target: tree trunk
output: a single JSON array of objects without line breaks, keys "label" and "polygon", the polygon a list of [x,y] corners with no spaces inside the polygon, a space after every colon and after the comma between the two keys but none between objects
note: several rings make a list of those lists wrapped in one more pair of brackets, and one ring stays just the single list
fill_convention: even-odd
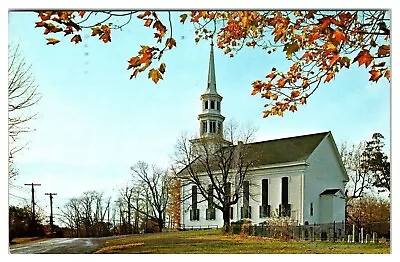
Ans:
[{"label": "tree trunk", "polygon": [[163,226],[163,222],[164,222],[162,218],[159,218],[158,220],[158,224],[160,232],[162,232]]},{"label": "tree trunk", "polygon": [[223,212],[223,219],[224,223],[225,233],[229,233],[230,231],[230,206],[228,205],[224,205]]}]

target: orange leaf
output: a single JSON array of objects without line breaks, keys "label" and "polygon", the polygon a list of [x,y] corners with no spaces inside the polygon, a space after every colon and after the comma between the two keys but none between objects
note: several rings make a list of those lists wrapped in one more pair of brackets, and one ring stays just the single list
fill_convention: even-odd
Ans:
[{"label": "orange leaf", "polygon": [[47,45],[51,44],[54,45],[60,42],[61,41],[53,38],[48,38],[45,40],[49,41],[47,43]]},{"label": "orange leaf", "polygon": [[271,112],[270,110],[266,110],[264,111],[263,112],[263,118],[265,118],[269,116]]},{"label": "orange leaf", "polygon": [[255,95],[259,93],[260,91],[261,93],[262,86],[258,85],[259,86],[254,86],[253,88],[253,92],[252,90],[251,95]]},{"label": "orange leaf", "polygon": [[370,79],[369,80],[369,81],[373,81],[377,82],[378,81],[381,76],[382,78],[382,74],[380,70],[370,70],[369,72],[371,75]]},{"label": "orange leaf", "polygon": [[305,15],[306,20],[307,19],[311,19],[314,18],[314,13],[315,15],[316,11],[310,11],[306,14],[308,15]]},{"label": "orange leaf", "polygon": [[387,69],[384,76],[390,81],[391,72],[388,68],[388,71]]},{"label": "orange leaf", "polygon": [[309,84],[307,80],[304,80],[302,84],[302,87],[305,88],[309,86]]},{"label": "orange leaf", "polygon": [[154,81],[153,82],[157,84],[157,82],[161,79],[163,79],[161,73],[160,74],[159,70],[153,68],[149,71],[148,78],[150,78]]},{"label": "orange leaf", "polygon": [[41,21],[39,22],[35,22],[36,24],[35,28],[38,27],[42,27],[47,25],[45,22]]},{"label": "orange leaf", "polygon": [[274,85],[270,82],[272,81],[268,82],[267,84],[264,84],[263,90],[268,90]]},{"label": "orange leaf", "polygon": [[171,38],[168,38],[166,42],[167,47],[170,49],[172,49],[173,46],[176,46],[176,42],[175,39]]},{"label": "orange leaf", "polygon": [[52,27],[50,30],[51,33],[56,33],[62,31],[63,31],[63,29],[58,27]]},{"label": "orange leaf", "polygon": [[146,16],[150,15],[152,13],[149,11],[145,11],[144,13],[137,16],[139,19],[142,19]]},{"label": "orange leaf", "polygon": [[371,62],[372,62],[373,58],[369,51],[365,49],[363,49],[363,50],[359,52],[357,56],[354,58],[353,63],[356,61],[358,61],[360,67],[363,64],[365,64],[365,67],[368,67]]},{"label": "orange leaf", "polygon": [[297,111],[297,109],[296,105],[291,105],[289,110],[293,112]]},{"label": "orange leaf", "polygon": [[148,18],[150,19],[145,19],[145,21],[144,26],[149,27],[151,24],[153,20],[154,19]]},{"label": "orange leaf", "polygon": [[139,74],[139,70],[137,69],[135,69],[133,73],[130,77],[131,80],[134,76],[136,79],[138,72]]},{"label": "orange leaf", "polygon": [[276,76],[276,74],[272,72],[265,77],[267,78],[271,78],[272,81]]},{"label": "orange leaf", "polygon": [[338,30],[336,30],[333,35],[332,37],[338,45],[341,41],[344,41],[345,37],[345,36],[342,31]]},{"label": "orange leaf", "polygon": [[339,54],[334,54],[336,55],[333,55],[332,59],[330,61],[329,68],[333,66],[335,64],[339,57]]},{"label": "orange leaf", "polygon": [[331,21],[331,17],[324,17],[320,19],[319,18],[320,27],[319,25],[319,30],[322,31],[327,27],[330,25]]},{"label": "orange leaf", "polygon": [[386,56],[390,55],[390,45],[383,45],[379,47],[378,50],[378,56]]},{"label": "orange leaf", "polygon": [[306,102],[306,97],[303,96],[303,98],[302,96],[300,100],[301,104],[306,104],[307,100]]},{"label": "orange leaf", "polygon": [[253,89],[252,93],[251,94],[251,95],[255,95],[260,92],[261,92],[263,85],[263,83],[262,82],[258,80],[259,81],[256,81],[252,83]]},{"label": "orange leaf", "polygon": [[326,79],[325,79],[324,83],[327,82],[328,82],[334,77],[335,73],[332,71],[330,71],[327,75]]},{"label": "orange leaf", "polygon": [[76,44],[82,41],[81,37],[78,33],[78,35],[76,35],[73,37],[72,38],[70,41],[72,42],[76,42],[74,43]]},{"label": "orange leaf", "polygon": [[140,58],[136,56],[137,57],[132,57],[128,62],[129,64],[128,69],[132,68],[133,67],[137,67],[141,64],[140,59]]},{"label": "orange leaf", "polygon": [[294,98],[298,97],[300,95],[300,91],[299,90],[295,90],[291,92],[291,97]]},{"label": "orange leaf", "polygon": [[84,11],[79,11],[79,15],[82,19],[83,17],[84,16],[86,12]]},{"label": "orange leaf", "polygon": [[279,81],[278,80],[277,86],[280,88],[284,86],[286,82],[286,79],[282,77]]},{"label": "orange leaf", "polygon": [[163,74],[164,74],[166,67],[165,63],[162,63],[159,68],[159,71]]}]

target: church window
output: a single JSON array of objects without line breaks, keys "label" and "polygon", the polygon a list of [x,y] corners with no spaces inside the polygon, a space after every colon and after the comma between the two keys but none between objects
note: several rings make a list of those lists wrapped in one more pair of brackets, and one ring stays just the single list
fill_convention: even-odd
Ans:
[{"label": "church window", "polygon": [[212,208],[214,207],[213,196],[213,187],[214,186],[210,185],[209,184],[207,192],[208,196],[208,200],[207,198],[208,204],[208,208]]},{"label": "church window", "polygon": [[208,110],[208,100],[206,100],[204,105],[206,106],[204,106],[206,110],[207,108]]},{"label": "church window", "polygon": [[216,133],[216,121],[211,121],[210,124],[210,133]]},{"label": "church window", "polygon": [[310,216],[313,216],[314,211],[313,204],[311,201],[310,206]]},{"label": "church window", "polygon": [[268,204],[268,179],[263,179],[262,182],[262,206],[267,206]]},{"label": "church window", "polygon": [[197,209],[197,186],[193,185],[192,188],[192,193],[191,197],[192,199],[191,198],[192,202],[192,207],[193,209]]},{"label": "church window", "polygon": [[281,192],[281,198],[282,204],[287,205],[288,203],[288,177],[282,177]]},{"label": "church window", "polygon": [[210,104],[211,109],[215,109],[215,101],[213,100],[209,101],[211,102],[211,106]]},{"label": "church window", "polygon": [[220,101],[217,101],[217,110],[220,110]]},{"label": "church window", "polygon": [[249,192],[249,181],[243,181],[243,205],[247,207],[248,206],[249,206],[250,193]]},{"label": "church window", "polygon": [[202,121],[202,134],[208,133],[207,132],[207,122],[206,121]]}]

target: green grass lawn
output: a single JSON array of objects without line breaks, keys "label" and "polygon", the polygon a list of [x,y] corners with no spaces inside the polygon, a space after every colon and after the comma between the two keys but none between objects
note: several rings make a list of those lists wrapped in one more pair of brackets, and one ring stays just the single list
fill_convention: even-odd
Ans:
[{"label": "green grass lawn", "polygon": [[152,254],[390,254],[390,246],[387,244],[356,244],[324,242],[319,241],[315,242],[303,241],[286,241],[256,237],[225,234],[220,230],[206,230],[204,231],[195,231],[173,232],[160,233],[131,236],[107,241],[102,249],[99,250],[95,253],[129,253]]}]

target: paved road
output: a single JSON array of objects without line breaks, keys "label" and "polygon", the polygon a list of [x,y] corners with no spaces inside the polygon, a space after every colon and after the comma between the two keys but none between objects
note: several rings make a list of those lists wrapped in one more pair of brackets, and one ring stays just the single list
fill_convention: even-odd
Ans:
[{"label": "paved road", "polygon": [[9,251],[12,254],[90,254],[94,252],[102,247],[105,241],[111,238],[116,238],[115,237],[91,238],[60,238],[52,239],[40,242],[22,244],[10,246]]}]

